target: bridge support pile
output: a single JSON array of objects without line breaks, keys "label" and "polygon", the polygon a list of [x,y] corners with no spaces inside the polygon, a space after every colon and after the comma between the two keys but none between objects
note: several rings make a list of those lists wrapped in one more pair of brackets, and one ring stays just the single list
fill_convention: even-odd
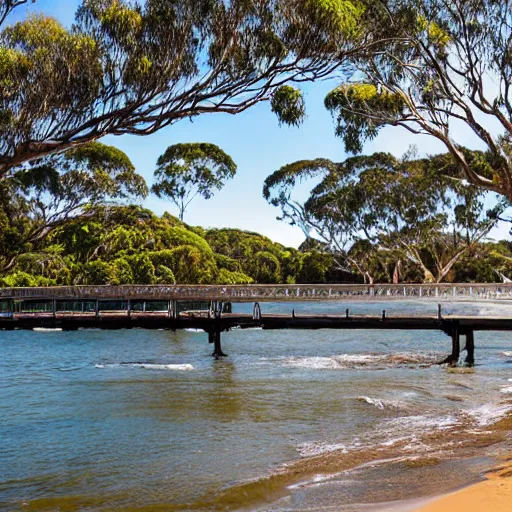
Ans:
[{"label": "bridge support pile", "polygon": [[222,351],[221,340],[221,335],[222,329],[220,320],[222,315],[223,307],[223,303],[218,301],[212,301],[209,313],[211,317],[213,312],[213,321],[208,331],[208,337],[209,343],[214,344],[214,349],[212,355],[215,359],[228,356]]},{"label": "bridge support pile", "polygon": [[462,330],[457,322],[454,322],[451,328],[452,350],[451,354],[439,363],[444,364],[456,365],[459,361],[461,349],[460,346],[460,336],[464,335],[466,339],[466,344],[464,349],[467,353],[465,363],[471,367],[474,363],[474,353],[475,349],[474,338],[474,333],[473,329],[468,329]]}]

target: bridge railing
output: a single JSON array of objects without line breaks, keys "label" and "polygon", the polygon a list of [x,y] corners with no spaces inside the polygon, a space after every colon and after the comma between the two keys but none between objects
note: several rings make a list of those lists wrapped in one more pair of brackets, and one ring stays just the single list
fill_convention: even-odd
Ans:
[{"label": "bridge railing", "polygon": [[293,301],[318,300],[361,300],[424,299],[457,301],[461,300],[481,300],[512,299],[512,283],[504,284],[498,283],[462,284],[378,284],[372,285],[350,284],[337,284],[317,285],[313,284],[281,285],[144,285],[96,286],[67,286],[23,288],[0,288],[0,300],[29,300],[33,299],[52,300],[111,300],[116,299],[143,300],[210,300],[238,302]]}]

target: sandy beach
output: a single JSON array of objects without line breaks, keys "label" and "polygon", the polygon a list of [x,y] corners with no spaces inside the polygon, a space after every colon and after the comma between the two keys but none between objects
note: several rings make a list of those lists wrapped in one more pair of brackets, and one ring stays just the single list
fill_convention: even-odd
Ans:
[{"label": "sandy beach", "polygon": [[486,480],[435,500],[417,509],[416,512],[456,512],[460,511],[469,512],[510,512],[512,509],[512,460],[509,458],[508,460],[486,476]]}]

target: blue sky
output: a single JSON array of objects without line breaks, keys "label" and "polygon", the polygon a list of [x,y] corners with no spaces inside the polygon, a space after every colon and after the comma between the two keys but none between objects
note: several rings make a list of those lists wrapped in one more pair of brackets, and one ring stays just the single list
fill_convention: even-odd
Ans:
[{"label": "blue sky", "polygon": [[[296,160],[322,157],[340,161],[346,157],[341,140],[335,137],[332,119],[322,103],[326,93],[339,83],[334,79],[309,85],[304,88],[307,107],[307,120],[298,128],[280,127],[268,104],[263,103],[239,115],[212,114],[180,122],[148,137],[125,136],[104,138],[103,142],[115,145],[127,153],[139,172],[151,184],[156,161],[168,146],[180,142],[210,142],[216,144],[233,157],[238,166],[237,176],[209,201],[199,198],[194,199],[185,215],[185,221],[192,225],[201,225],[205,227],[232,227],[259,232],[288,246],[297,246],[305,239],[300,229],[276,220],[279,211],[264,200],[261,193],[263,181],[269,174],[283,165]],[[420,155],[445,151],[443,146],[432,138],[415,136],[401,128],[386,128],[376,139],[365,146],[365,152],[388,151],[398,156],[402,155],[412,143],[416,145]],[[38,0],[34,3],[16,10],[16,18],[23,18],[30,12],[44,12],[54,16],[67,25],[72,23],[78,0]],[[176,215],[178,210],[171,204],[151,195],[143,204],[159,214],[167,210]],[[459,141],[474,149],[479,146],[475,138],[465,131],[460,133]],[[491,234],[497,238],[508,237],[508,226],[503,226]]]}]

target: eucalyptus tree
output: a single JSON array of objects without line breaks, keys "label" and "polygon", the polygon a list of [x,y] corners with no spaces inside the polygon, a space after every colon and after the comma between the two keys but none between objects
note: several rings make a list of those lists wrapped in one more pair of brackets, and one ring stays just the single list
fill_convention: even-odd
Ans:
[{"label": "eucalyptus tree", "polygon": [[132,162],[120,149],[97,142],[92,142],[58,155],[51,155],[34,162],[31,166],[17,170],[10,178],[0,183],[1,198],[0,217],[4,219],[4,228],[0,234],[0,239],[10,240],[10,247],[2,255],[4,271],[15,263],[17,255],[25,251],[35,252],[54,229],[73,219],[93,215],[98,208],[106,205],[146,197],[148,190],[143,177],[136,173]]},{"label": "eucalyptus tree", "polygon": [[272,110],[286,123],[297,123],[303,115],[303,101],[299,92],[290,85],[326,77],[343,67],[348,56],[359,50],[372,47],[378,35],[361,28],[373,20],[367,6],[373,3],[362,0],[132,0],[83,0],[78,8],[74,25],[67,29],[57,20],[42,14],[32,15],[17,23],[9,24],[9,14],[28,0],[4,0],[0,5],[0,177],[24,163],[98,139],[108,134],[124,134],[149,135],[180,120],[212,112],[239,113],[260,102],[272,99]]},{"label": "eucalyptus tree", "polygon": [[[500,201],[493,212],[485,212],[483,191],[460,180],[457,166],[450,155],[441,155],[428,159],[413,159],[399,160],[387,153],[377,153],[370,156],[351,157],[339,164],[326,160],[300,161],[281,168],[266,179],[263,192],[265,198],[272,204],[281,208],[282,218],[293,224],[301,224],[305,232],[320,239],[335,255],[340,269],[349,270],[364,277],[365,281],[372,282],[379,266],[389,265],[390,259],[395,261],[395,272],[398,272],[400,260],[404,259],[417,265],[421,270],[425,281],[440,281],[445,278],[456,262],[490,231],[497,221],[497,213],[504,206]],[[322,178],[312,190],[308,199],[302,203],[293,200],[293,188],[300,179],[316,174]],[[465,152],[469,162],[485,160],[482,154]]]},{"label": "eucalyptus tree", "polygon": [[[512,30],[512,3],[508,0],[409,0],[377,1],[373,4],[377,19],[387,20],[391,38],[376,51],[364,52],[352,61],[354,65],[353,79],[344,81],[326,96],[325,105],[332,112],[336,125],[336,132],[343,140],[347,151],[357,153],[361,151],[364,141],[373,138],[384,126],[400,126],[415,134],[426,134],[442,142],[463,172],[466,179],[477,186],[501,194],[512,200],[512,63],[511,52]],[[479,147],[484,147],[492,157],[481,161],[479,166],[471,165],[461,145],[460,135],[469,133],[476,137]]]},{"label": "eucalyptus tree", "polygon": [[170,146],[158,159],[157,168],[154,173],[156,180],[151,190],[160,198],[167,198],[179,208],[179,219],[183,221],[185,211],[194,198],[199,195],[205,199],[211,198],[216,190],[220,190],[224,186],[225,180],[233,178],[237,167],[232,158],[216,145],[209,143],[184,143]]}]

